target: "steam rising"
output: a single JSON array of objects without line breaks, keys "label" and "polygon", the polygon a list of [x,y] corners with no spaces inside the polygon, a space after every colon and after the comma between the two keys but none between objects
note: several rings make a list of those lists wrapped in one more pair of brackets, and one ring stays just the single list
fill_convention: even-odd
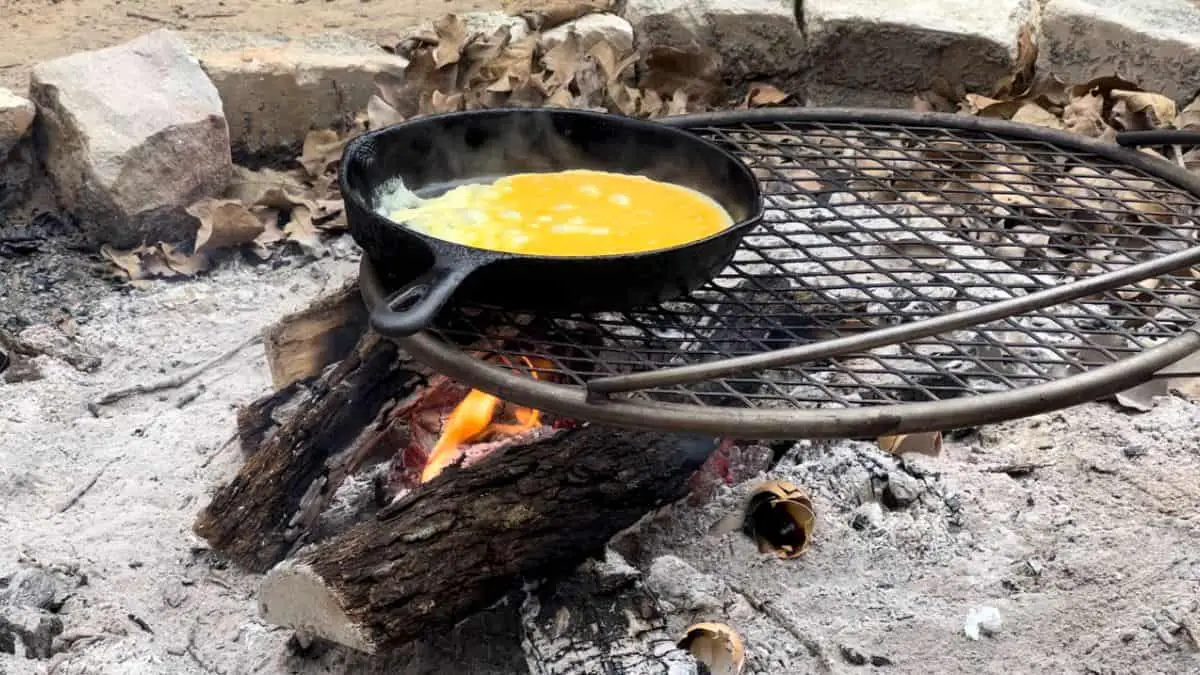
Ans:
[{"label": "steam rising", "polygon": [[613,123],[615,116],[597,114],[591,118],[557,116],[551,111],[524,110],[517,112],[499,110],[449,114],[440,118],[440,124],[421,124],[419,131],[402,124],[361,151],[365,155],[374,153],[368,184],[355,186],[369,196],[373,210],[386,217],[398,210],[418,206],[423,199],[467,183],[491,182],[500,177],[513,174],[585,169],[643,175],[656,180],[688,187],[715,198],[737,222],[749,217],[745,205],[720,196],[730,194],[722,185],[736,181],[724,163],[715,166],[711,160],[715,155],[694,153],[697,146],[655,133],[629,130]]}]

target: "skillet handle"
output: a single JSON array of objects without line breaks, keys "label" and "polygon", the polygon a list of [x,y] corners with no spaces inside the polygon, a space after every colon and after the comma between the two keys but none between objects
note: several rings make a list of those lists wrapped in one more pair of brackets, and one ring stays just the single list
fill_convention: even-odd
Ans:
[{"label": "skillet handle", "polygon": [[463,281],[481,265],[457,260],[454,265],[437,265],[417,279],[392,294],[370,314],[370,322],[375,331],[388,338],[403,338],[414,334],[429,326]]}]

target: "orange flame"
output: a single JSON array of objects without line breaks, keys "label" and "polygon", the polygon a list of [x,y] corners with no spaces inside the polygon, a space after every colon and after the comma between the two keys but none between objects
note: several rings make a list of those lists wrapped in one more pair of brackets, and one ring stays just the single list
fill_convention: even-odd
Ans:
[{"label": "orange flame", "polygon": [[[448,416],[441,433],[422,470],[421,483],[429,482],[454,463],[462,454],[462,446],[471,442],[497,436],[514,435],[541,426],[540,412],[531,408],[513,406],[511,414],[516,421],[512,423],[497,421],[496,417],[504,412],[505,403],[497,397],[478,390],[471,390]],[[537,374],[534,365],[529,359],[523,358],[536,380]]]}]

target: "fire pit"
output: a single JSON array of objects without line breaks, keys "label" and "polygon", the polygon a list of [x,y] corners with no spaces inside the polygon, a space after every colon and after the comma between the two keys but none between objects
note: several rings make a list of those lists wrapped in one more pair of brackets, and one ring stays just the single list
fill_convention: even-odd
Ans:
[{"label": "fire pit", "polygon": [[[1200,261],[1195,222],[1200,180],[1144,153],[1054,131],[982,118],[903,111],[767,110],[682,116],[667,121],[721,144],[742,158],[761,180],[768,207],[766,221],[745,240],[730,266],[688,299],[621,314],[547,315],[459,305],[442,312],[435,329],[400,341],[404,350],[441,373],[526,406],[579,419],[636,427],[711,432],[749,438],[854,437],[972,425],[1017,417],[1107,396],[1149,379],[1153,373],[1200,348],[1189,311],[1200,303],[1200,283],[1190,268]],[[561,383],[535,379],[463,351],[481,346],[511,363],[538,359]],[[365,262],[359,279],[368,304],[377,304],[395,282],[380,278]]]},{"label": "fire pit", "polygon": [[[364,330],[363,302],[373,307],[410,280],[385,277],[364,262],[357,287],[311,309],[322,332],[346,323],[333,315],[356,316],[358,343],[324,363],[239,414],[239,437],[249,458],[235,479],[218,489],[194,529],[229,560],[268,575],[258,598],[265,620],[369,652],[382,652],[453,625],[535,579],[561,579],[648,513],[691,492],[695,479],[727,466],[729,439],[856,437],[974,425],[1039,412],[1120,392],[1200,349],[1188,312],[1200,302],[1195,223],[1200,183],[1169,164],[1139,152],[987,119],[903,113],[779,109],[682,117],[670,122],[728,147],[756,173],[767,199],[767,216],[717,277],[685,298],[625,313],[555,315],[450,303],[428,331],[393,341]],[[563,628],[556,617],[577,615],[544,592],[533,631],[603,643],[603,663],[618,663],[630,652],[663,664],[675,656],[649,649],[642,638],[663,641],[661,614],[634,585],[599,618]],[[355,494],[361,495],[337,528],[321,524]]]}]

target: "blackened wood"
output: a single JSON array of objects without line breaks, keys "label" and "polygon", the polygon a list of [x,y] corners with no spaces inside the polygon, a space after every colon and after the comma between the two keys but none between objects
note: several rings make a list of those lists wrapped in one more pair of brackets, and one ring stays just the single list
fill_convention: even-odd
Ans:
[{"label": "blackened wood", "polygon": [[509,447],[465,469],[452,468],[381,512],[376,520],[358,524],[342,536],[327,541],[271,570],[260,592],[260,608],[267,622],[303,630],[366,652],[386,651],[431,631],[443,630],[493,603],[526,580],[568,573],[584,560],[601,553],[608,539],[652,510],[685,495],[689,478],[716,447],[716,438],[586,426],[526,445]]},{"label": "blackened wood", "polygon": [[[259,442],[233,481],[219,488],[194,525],[194,530],[218,552],[246,569],[262,573],[281,560],[303,532],[288,531],[317,480],[325,480],[315,487],[330,493],[338,487],[328,480],[326,460],[348,447],[378,415],[385,403],[410,393],[423,378],[417,367],[399,352],[394,344],[368,332],[345,359],[308,384],[294,410],[274,432],[258,434]],[[243,437],[255,438],[255,433],[245,434],[246,425],[242,423]],[[274,406],[262,405],[259,410],[274,411]]]},{"label": "blackened wood", "polygon": [[603,560],[589,559],[570,575],[547,581],[530,593],[522,605],[522,643],[530,675],[693,675],[699,672],[696,662],[687,651],[679,649],[667,630],[663,612],[656,598],[644,587],[639,571],[610,549]]}]

